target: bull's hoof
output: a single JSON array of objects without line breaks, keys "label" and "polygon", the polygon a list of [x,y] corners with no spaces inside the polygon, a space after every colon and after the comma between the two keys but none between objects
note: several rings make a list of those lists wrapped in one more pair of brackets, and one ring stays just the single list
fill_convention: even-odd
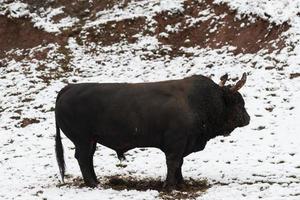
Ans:
[{"label": "bull's hoof", "polygon": [[125,161],[126,160],[126,156],[125,158],[124,154],[120,155],[118,155],[118,158],[120,162]]},{"label": "bull's hoof", "polygon": [[164,183],[162,189],[163,191],[167,192],[171,192],[176,189],[176,186],[173,184],[169,184],[165,182]]},{"label": "bull's hoof", "polygon": [[183,181],[179,181],[181,182],[177,184],[176,187],[178,190],[182,190],[183,189],[187,186],[185,182]]},{"label": "bull's hoof", "polygon": [[99,182],[97,181],[90,181],[85,183],[87,187],[89,187],[93,188],[97,187],[97,186]]}]

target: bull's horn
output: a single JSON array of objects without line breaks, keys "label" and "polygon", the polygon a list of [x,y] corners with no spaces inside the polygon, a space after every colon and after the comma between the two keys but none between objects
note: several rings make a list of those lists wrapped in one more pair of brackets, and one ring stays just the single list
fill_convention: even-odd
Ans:
[{"label": "bull's horn", "polygon": [[230,88],[231,91],[236,92],[240,89],[242,88],[246,81],[247,77],[246,73],[243,73],[242,77],[235,85]]},{"label": "bull's horn", "polygon": [[219,86],[223,87],[228,79],[228,74],[227,73],[220,78]]}]

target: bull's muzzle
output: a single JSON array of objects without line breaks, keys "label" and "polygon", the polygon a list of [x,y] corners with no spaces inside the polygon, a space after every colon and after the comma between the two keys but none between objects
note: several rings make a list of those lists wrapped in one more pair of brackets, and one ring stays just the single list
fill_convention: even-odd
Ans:
[{"label": "bull's muzzle", "polygon": [[250,115],[249,117],[248,113],[246,113],[243,118],[242,121],[242,123],[241,128],[243,126],[247,126],[250,122]]}]

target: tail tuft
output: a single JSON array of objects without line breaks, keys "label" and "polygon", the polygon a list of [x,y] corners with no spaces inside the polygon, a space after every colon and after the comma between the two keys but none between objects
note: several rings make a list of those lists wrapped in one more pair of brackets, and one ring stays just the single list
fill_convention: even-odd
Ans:
[{"label": "tail tuft", "polygon": [[62,142],[61,143],[60,129],[56,123],[56,129],[55,146],[56,158],[58,163],[59,169],[61,176],[63,184],[64,182],[65,169],[64,152]]}]

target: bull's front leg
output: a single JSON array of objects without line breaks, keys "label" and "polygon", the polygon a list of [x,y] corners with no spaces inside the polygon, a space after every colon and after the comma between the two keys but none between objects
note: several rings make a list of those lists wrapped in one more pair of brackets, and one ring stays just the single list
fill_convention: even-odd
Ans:
[{"label": "bull's front leg", "polygon": [[[181,167],[183,163],[183,160],[185,148],[186,144],[187,144],[186,131],[189,128],[181,127],[177,128],[179,127],[174,126],[174,129],[172,129],[166,132],[164,136],[164,148],[162,149],[166,156],[167,171],[167,175],[166,180],[163,185],[163,188],[169,191],[175,189],[183,180],[181,172]],[[174,125],[180,125],[180,123],[178,123]]]},{"label": "bull's front leg", "polygon": [[183,160],[182,158],[180,164],[175,173],[177,184],[177,185],[180,189],[183,185],[184,187],[184,180],[182,174],[182,168]]},{"label": "bull's front leg", "polygon": [[183,180],[181,172],[181,168],[183,161],[182,163],[183,158],[182,157],[178,157],[178,155],[166,155],[167,171],[167,175],[166,180],[164,183],[163,188],[167,190],[172,190],[176,188]]}]

